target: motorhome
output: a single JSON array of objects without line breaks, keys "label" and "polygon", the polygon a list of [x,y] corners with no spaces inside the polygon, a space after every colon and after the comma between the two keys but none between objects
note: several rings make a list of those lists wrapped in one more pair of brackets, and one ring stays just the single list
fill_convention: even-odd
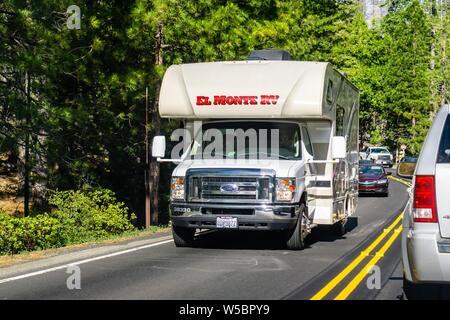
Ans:
[{"label": "motorhome", "polygon": [[249,58],[239,61],[196,63],[170,66],[164,75],[159,98],[159,112],[161,117],[181,120],[185,134],[171,136],[183,146],[166,158],[166,137],[157,135],[152,142],[152,156],[159,160],[179,163],[172,173],[170,206],[173,237],[176,246],[191,246],[195,240],[195,231],[204,229],[233,230],[276,231],[283,236],[287,247],[294,250],[302,249],[312,228],[321,225],[331,225],[338,234],[343,234],[349,217],[355,213],[358,197],[358,170],[359,90],[350,82],[345,74],[336,70],[329,62],[292,61],[288,52],[281,50],[259,50],[251,52]]}]

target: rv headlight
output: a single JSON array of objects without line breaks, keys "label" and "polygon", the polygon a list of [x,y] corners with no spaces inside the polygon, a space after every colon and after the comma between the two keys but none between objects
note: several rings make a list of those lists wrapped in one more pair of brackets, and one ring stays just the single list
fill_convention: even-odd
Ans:
[{"label": "rv headlight", "polygon": [[184,177],[172,177],[171,190],[171,199],[174,200],[184,200],[185,192],[184,181]]},{"label": "rv headlight", "polygon": [[295,179],[287,178],[277,178],[276,181],[276,200],[279,201],[291,201],[293,198],[296,190]]}]

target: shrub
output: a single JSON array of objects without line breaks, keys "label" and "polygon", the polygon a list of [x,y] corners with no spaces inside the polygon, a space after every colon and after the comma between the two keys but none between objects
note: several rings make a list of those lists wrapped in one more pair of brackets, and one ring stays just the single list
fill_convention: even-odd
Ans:
[{"label": "shrub", "polygon": [[[104,188],[89,192],[75,191],[52,191],[48,202],[57,208],[52,212],[23,218],[14,218],[0,209],[0,254],[14,254],[24,251],[30,251],[64,246],[70,244],[84,242],[96,239],[100,239],[112,235],[119,235],[126,231],[136,230],[129,220],[128,209],[122,202],[117,201],[113,192]],[[135,215],[131,213],[130,218],[135,219]]]},{"label": "shrub", "polygon": [[[66,231],[67,242],[72,243],[77,243],[93,239],[102,238],[111,235],[117,235],[127,231],[135,230],[128,217],[128,208],[124,206],[124,203],[117,201],[114,194],[111,190],[103,189],[98,189],[93,191],[87,192],[70,190],[66,191],[51,191],[49,199],[49,203],[57,208],[50,215],[59,220],[61,224]],[[130,218],[135,219],[135,215],[131,213]]]},{"label": "shrub", "polygon": [[23,251],[29,251],[41,249],[46,249],[54,247],[59,247],[64,245],[64,230],[58,220],[51,217],[47,214],[40,215],[35,217],[15,218],[5,213],[0,213],[0,254],[14,254]]}]

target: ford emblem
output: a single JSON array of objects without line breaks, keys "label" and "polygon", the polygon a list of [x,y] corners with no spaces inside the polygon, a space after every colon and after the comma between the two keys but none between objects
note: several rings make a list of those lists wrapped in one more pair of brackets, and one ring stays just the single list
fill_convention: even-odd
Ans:
[{"label": "ford emblem", "polygon": [[233,184],[229,184],[227,185],[223,185],[220,190],[222,191],[220,192],[234,192],[238,190],[238,189],[237,185]]}]

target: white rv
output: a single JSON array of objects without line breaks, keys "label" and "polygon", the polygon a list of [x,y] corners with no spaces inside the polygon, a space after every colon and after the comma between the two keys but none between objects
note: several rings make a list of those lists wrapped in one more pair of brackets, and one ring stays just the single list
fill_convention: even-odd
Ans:
[{"label": "white rv", "polygon": [[284,234],[287,247],[291,249],[302,249],[312,228],[318,225],[334,225],[337,232],[343,235],[347,218],[355,212],[358,196],[358,169],[359,91],[344,75],[325,62],[292,61],[285,50],[260,50],[251,52],[250,57],[242,61],[235,61],[173,65],[165,72],[160,93],[159,110],[161,117],[182,119],[187,133],[183,138],[185,147],[178,158],[172,154],[172,159],[165,159],[165,137],[155,136],[152,145],[152,156],[161,161],[179,162],[172,175],[171,194],[171,218],[174,241],[177,246],[192,245],[196,229],[271,230]]}]

